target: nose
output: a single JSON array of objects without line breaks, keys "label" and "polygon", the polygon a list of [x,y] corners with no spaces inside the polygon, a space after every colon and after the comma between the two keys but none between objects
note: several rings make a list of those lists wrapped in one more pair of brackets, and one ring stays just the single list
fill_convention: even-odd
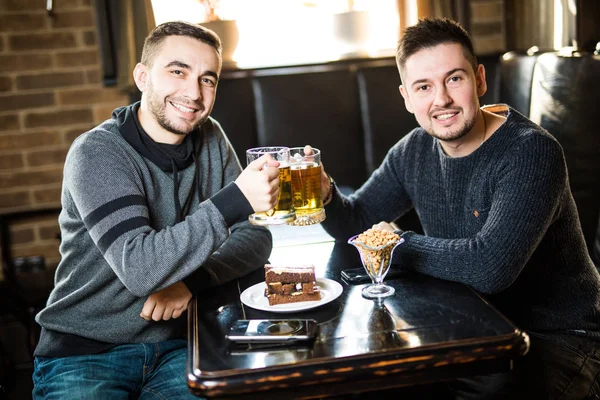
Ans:
[{"label": "nose", "polygon": [[452,103],[452,99],[446,87],[442,86],[436,90],[435,95],[434,102],[436,106],[441,107],[446,106]]},{"label": "nose", "polygon": [[198,81],[190,80],[186,85],[185,92],[185,96],[189,99],[195,101],[201,100],[202,96],[202,92],[200,83]]}]

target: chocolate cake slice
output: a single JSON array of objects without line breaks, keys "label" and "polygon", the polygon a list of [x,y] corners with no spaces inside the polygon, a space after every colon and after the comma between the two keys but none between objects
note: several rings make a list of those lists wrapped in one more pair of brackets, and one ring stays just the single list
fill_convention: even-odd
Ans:
[{"label": "chocolate cake slice", "polygon": [[318,301],[322,298],[319,288],[316,283],[315,273],[313,265],[286,266],[275,266],[268,264],[265,267],[265,278],[266,286],[265,295],[268,299],[270,305],[290,303],[306,301]]}]

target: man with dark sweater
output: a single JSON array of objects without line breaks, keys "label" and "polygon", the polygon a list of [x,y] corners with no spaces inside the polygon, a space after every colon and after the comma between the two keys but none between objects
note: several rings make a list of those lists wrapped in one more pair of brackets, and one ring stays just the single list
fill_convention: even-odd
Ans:
[{"label": "man with dark sweater", "polygon": [[396,248],[392,259],[403,268],[437,278],[464,283],[486,296],[490,302],[530,335],[531,343],[529,354],[515,361],[513,372],[458,380],[449,385],[452,394],[459,398],[487,398],[574,399],[591,398],[600,393],[597,378],[600,368],[600,277],[587,252],[569,182],[562,148],[550,134],[511,108],[503,105],[480,108],[478,97],[486,92],[485,69],[477,63],[468,33],[455,22],[443,19],[433,20],[426,19],[406,29],[398,48],[397,61],[402,83],[400,90],[408,110],[414,114],[420,125],[391,148],[382,164],[359,190],[347,198],[335,189],[331,179],[323,172],[322,189],[326,196],[327,219],[322,225],[335,239],[344,240],[371,227],[393,230],[392,226],[384,221],[393,221],[414,207],[420,218],[425,235],[410,231],[400,232],[406,242]]},{"label": "man with dark sweater", "polygon": [[170,21],[155,28],[146,39],[141,61],[133,71],[135,81],[142,94],[141,102],[114,110],[112,118],[74,140],[65,162],[60,223],[62,238],[60,250],[62,258],[56,270],[55,285],[46,307],[36,317],[43,330],[35,353],[34,398],[39,399],[170,399],[193,398],[187,387],[185,372],[186,349],[185,318],[176,319],[185,309],[193,293],[244,275],[268,262],[272,242],[269,230],[248,224],[247,216],[255,211],[266,211],[275,205],[279,188],[277,162],[268,156],[255,161],[243,171],[230,143],[217,122],[210,118],[221,68],[221,40],[212,32],[197,25]]}]

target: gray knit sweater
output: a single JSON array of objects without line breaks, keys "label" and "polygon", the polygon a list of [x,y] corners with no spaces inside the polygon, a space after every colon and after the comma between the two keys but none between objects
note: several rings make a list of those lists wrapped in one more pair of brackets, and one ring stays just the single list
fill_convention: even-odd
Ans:
[{"label": "gray knit sweater", "polygon": [[180,204],[192,197],[188,215],[179,224],[174,205],[174,174],[165,172],[134,149],[121,135],[122,122],[114,118],[77,138],[69,151],[65,162],[62,195],[62,211],[59,217],[62,239],[60,250],[62,258],[56,270],[55,287],[50,295],[47,306],[35,317],[44,330],[35,355],[65,355],[65,339],[57,345],[56,332],[110,344],[155,342],[181,337],[185,319],[155,322],[142,319],[139,314],[149,295],[187,277],[199,268],[205,271],[201,276],[216,285],[246,274],[266,263],[273,243],[268,230],[250,225],[246,219],[229,227],[223,215],[212,200],[237,178],[241,171],[241,166],[228,140],[217,122],[209,119],[196,134],[200,144],[196,155],[200,174],[200,190],[194,188],[195,165],[178,171]]},{"label": "gray knit sweater", "polygon": [[337,239],[344,240],[380,221],[392,221],[414,207],[420,218],[425,235],[408,232],[401,234],[406,242],[396,248],[393,261],[408,269],[441,279],[465,283],[488,297],[491,302],[521,328],[535,331],[573,333],[594,337],[600,330],[600,277],[587,252],[569,182],[562,148],[552,136],[513,109],[509,109],[506,121],[482,146],[466,157],[452,158],[445,155],[438,141],[421,128],[415,129],[391,148],[382,164],[359,190],[347,198],[336,191],[333,203],[326,207],[327,219],[322,226]]}]

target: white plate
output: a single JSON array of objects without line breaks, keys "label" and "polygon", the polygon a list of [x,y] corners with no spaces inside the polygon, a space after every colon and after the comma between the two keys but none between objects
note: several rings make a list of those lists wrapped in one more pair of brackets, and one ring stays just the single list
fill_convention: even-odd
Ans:
[{"label": "white plate", "polygon": [[322,278],[317,280],[317,284],[320,288],[321,294],[321,300],[317,301],[306,301],[302,302],[281,304],[270,306],[268,300],[265,296],[265,282],[261,282],[250,287],[243,291],[240,297],[242,303],[255,309],[279,313],[292,312],[306,310],[318,307],[328,303],[340,296],[343,291],[342,286],[334,280]]}]

